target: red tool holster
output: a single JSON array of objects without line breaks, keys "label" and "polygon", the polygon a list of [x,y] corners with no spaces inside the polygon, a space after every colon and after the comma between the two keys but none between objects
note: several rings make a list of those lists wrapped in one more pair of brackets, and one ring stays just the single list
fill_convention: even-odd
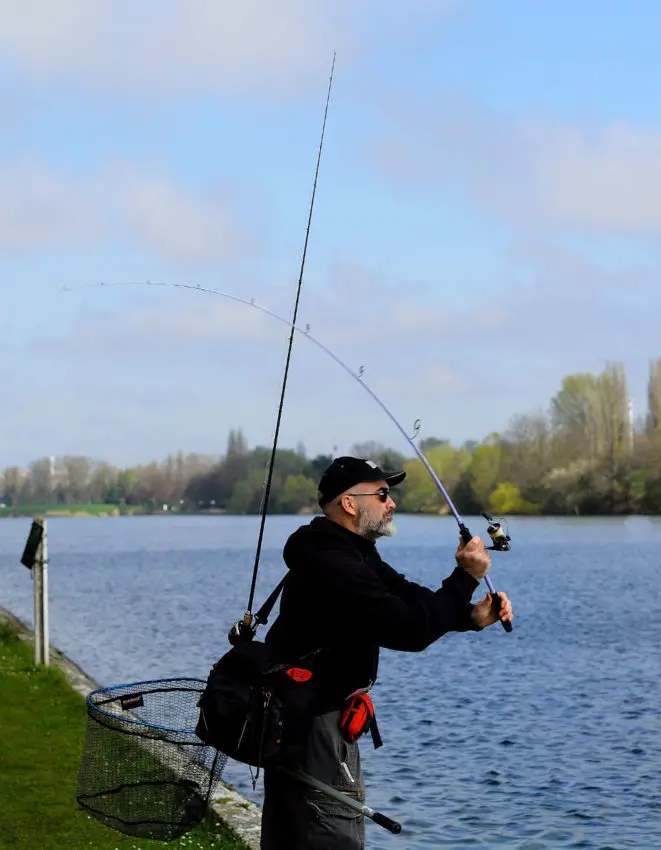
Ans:
[{"label": "red tool holster", "polygon": [[345,740],[354,744],[366,731],[370,732],[375,750],[383,744],[377,725],[374,707],[371,698],[365,693],[351,696],[341,714],[339,726]]}]

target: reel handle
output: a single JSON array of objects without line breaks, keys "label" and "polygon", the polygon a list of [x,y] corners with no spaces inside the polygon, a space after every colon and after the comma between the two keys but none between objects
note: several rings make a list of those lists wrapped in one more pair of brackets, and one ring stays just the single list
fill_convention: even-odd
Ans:
[{"label": "reel handle", "polygon": [[[485,576],[485,581],[492,596],[493,601],[496,606],[499,606],[500,600],[500,596],[496,591],[488,575]],[[462,540],[466,545],[471,540],[473,536],[466,525],[462,523],[460,526],[460,535]],[[501,624],[506,632],[511,633],[513,629],[512,622],[500,620]]]},{"label": "reel handle", "polygon": [[231,627],[228,633],[228,641],[233,646],[243,643],[250,642],[254,636],[254,632],[251,627],[243,619],[234,623]]}]

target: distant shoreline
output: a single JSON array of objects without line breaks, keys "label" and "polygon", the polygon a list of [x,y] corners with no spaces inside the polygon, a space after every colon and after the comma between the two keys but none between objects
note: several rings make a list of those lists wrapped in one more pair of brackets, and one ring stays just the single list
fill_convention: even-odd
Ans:
[{"label": "distant shoreline", "polygon": [[[160,517],[177,516],[246,516],[251,515],[258,516],[258,514],[233,514],[221,509],[207,509],[195,511],[165,510],[152,510],[139,506],[120,506],[108,504],[100,505],[65,506],[58,506],[30,505],[0,508],[0,519],[29,519],[38,516],[45,518],[73,517],[88,518],[112,518],[126,516],[156,516]],[[312,515],[316,512],[312,509],[304,509],[297,515]]]},{"label": "distant shoreline", "polygon": [[[18,506],[14,508],[0,508],[0,519],[32,519],[38,516],[48,519],[65,518],[108,518],[140,516],[168,517],[173,516],[259,516],[259,514],[232,513],[223,509],[206,509],[195,511],[165,510],[152,510],[139,506],[105,505],[63,506]],[[626,514],[604,513],[589,513],[584,514],[572,513],[535,513],[534,518],[554,517],[595,518],[625,518],[629,516],[654,517],[660,514],[651,512],[635,512]],[[398,516],[449,516],[449,511],[445,505],[437,511],[414,512],[399,510]],[[311,508],[307,508],[289,516],[311,516],[321,513]],[[507,519],[518,518],[526,518],[531,515],[510,513],[505,515]],[[286,514],[270,514],[270,516],[277,516]],[[467,512],[466,516],[473,516]]]}]

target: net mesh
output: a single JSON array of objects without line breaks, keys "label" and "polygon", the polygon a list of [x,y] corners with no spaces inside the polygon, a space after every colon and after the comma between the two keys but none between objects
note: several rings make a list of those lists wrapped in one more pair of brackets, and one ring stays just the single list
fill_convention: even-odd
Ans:
[{"label": "net mesh", "polygon": [[227,757],[202,742],[194,732],[199,714],[197,704],[206,683],[201,680],[180,678],[136,683],[105,688],[92,692],[87,699],[87,723],[84,747],[79,769],[76,799],[81,807],[102,823],[127,835],[169,841],[187,832],[201,821],[227,761]]}]

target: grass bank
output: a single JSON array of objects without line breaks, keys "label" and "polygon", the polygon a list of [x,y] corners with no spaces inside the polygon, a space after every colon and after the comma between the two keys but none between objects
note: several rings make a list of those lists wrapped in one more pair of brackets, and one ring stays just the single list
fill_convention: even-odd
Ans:
[{"label": "grass bank", "polygon": [[71,688],[58,668],[34,668],[32,647],[19,639],[12,626],[0,621],[0,831],[0,846],[5,850],[79,850],[150,850],[154,848],[187,848],[191,850],[244,850],[245,845],[233,836],[226,827],[209,822],[170,843],[127,837],[102,825],[78,809],[75,796],[78,767],[84,739],[86,719],[84,699]]},{"label": "grass bank", "polygon": [[113,504],[72,504],[70,505],[22,505],[0,508],[0,517],[23,517],[44,516],[48,517],[63,516],[118,516],[122,514],[131,514],[137,512],[137,509],[128,508],[125,506],[119,507]]}]

